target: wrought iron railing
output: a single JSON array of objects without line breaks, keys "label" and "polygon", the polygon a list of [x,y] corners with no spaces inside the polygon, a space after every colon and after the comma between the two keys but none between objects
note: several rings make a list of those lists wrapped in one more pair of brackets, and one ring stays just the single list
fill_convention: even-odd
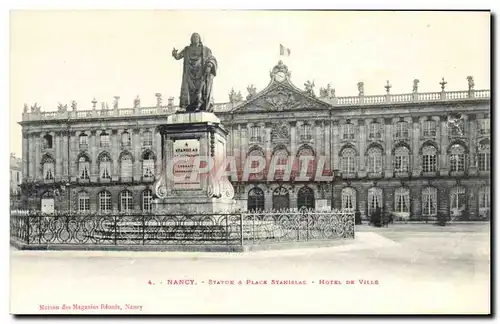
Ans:
[{"label": "wrought iron railing", "polygon": [[219,246],[224,245],[237,246],[258,244],[354,238],[354,213],[335,210],[318,211],[303,209],[299,211],[290,210],[186,215],[162,215],[150,213],[124,214],[93,214],[89,213],[67,214],[44,214],[37,212],[13,211],[10,218],[11,238],[28,245],[206,245]]}]

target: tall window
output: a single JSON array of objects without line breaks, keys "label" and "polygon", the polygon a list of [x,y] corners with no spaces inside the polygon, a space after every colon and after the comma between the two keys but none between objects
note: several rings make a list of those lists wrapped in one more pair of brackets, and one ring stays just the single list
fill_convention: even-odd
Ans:
[{"label": "tall window", "polygon": [[273,157],[273,162],[271,162],[276,164],[277,170],[275,171],[275,175],[276,179],[282,179],[285,173],[285,171],[288,166],[287,167],[288,161],[288,152],[284,149],[279,149],[274,152]]},{"label": "tall window", "polygon": [[105,133],[101,133],[100,138],[100,147],[102,148],[106,148],[110,147],[110,138],[109,134]]},{"label": "tall window", "polygon": [[422,215],[425,216],[436,216],[437,214],[437,189],[432,187],[428,187],[423,189],[422,194]]},{"label": "tall window", "polygon": [[99,210],[103,212],[110,212],[112,208],[111,195],[111,193],[107,191],[101,191],[99,194]]},{"label": "tall window", "polygon": [[53,145],[52,142],[52,136],[50,134],[46,134],[43,138],[43,149],[52,149]]},{"label": "tall window", "polygon": [[88,180],[89,178],[90,162],[86,156],[81,156],[78,161],[79,178],[83,180]]},{"label": "tall window", "polygon": [[394,162],[394,171],[397,172],[408,172],[409,170],[409,151],[407,147],[403,146],[398,146],[395,151]]},{"label": "tall window", "polygon": [[260,210],[264,210],[265,208],[265,201],[264,194],[263,190],[257,187],[255,187],[250,190],[248,194],[247,209],[250,211]]},{"label": "tall window", "polygon": [[83,191],[78,194],[78,208],[79,212],[86,212],[90,211],[90,201],[89,194],[86,192]]},{"label": "tall window", "polygon": [[490,187],[486,186],[484,186],[479,189],[478,199],[479,197],[479,215],[483,217],[487,217],[489,216],[490,208],[490,202],[491,204],[490,197]]},{"label": "tall window", "polygon": [[152,178],[154,175],[154,163],[155,163],[153,155],[151,152],[147,151],[143,156],[142,167],[143,173],[143,177],[146,178]]},{"label": "tall window", "polygon": [[260,127],[258,126],[252,126],[250,130],[251,140],[252,141],[259,141],[261,140],[260,135]]},{"label": "tall window", "polygon": [[466,192],[464,187],[453,187],[450,193],[450,209],[452,217],[454,218],[462,216],[463,212],[465,211],[466,205]]},{"label": "tall window", "polygon": [[120,193],[120,211],[126,212],[128,211],[132,211],[133,209],[133,197],[131,192],[127,190],[125,190]]},{"label": "tall window", "polygon": [[372,215],[375,211],[377,207],[382,208],[382,188],[373,187],[368,190],[368,215]]},{"label": "tall window", "polygon": [[379,149],[381,148],[373,147],[368,150],[368,172],[373,173],[377,173],[382,172],[382,151]]},{"label": "tall window", "polygon": [[[315,163],[314,158],[314,154],[313,150],[309,147],[308,146],[304,146],[298,150],[298,169],[296,173],[298,177],[299,176],[304,175],[309,179],[314,176]],[[305,170],[305,175],[304,173]]]},{"label": "tall window", "polygon": [[111,177],[111,161],[108,155],[104,154],[105,155],[102,155],[99,161],[99,174],[101,179],[110,179]]},{"label": "tall window", "polygon": [[409,213],[410,211],[410,193],[409,189],[404,187],[400,187],[395,190],[395,212],[398,213]]},{"label": "tall window", "polygon": [[[248,154],[248,156],[258,156],[262,157],[263,161],[260,162],[256,160],[252,160],[251,163],[251,168],[255,170],[257,170],[258,167],[259,169],[259,163],[265,163],[264,154],[262,150],[258,148],[253,148]],[[257,173],[249,173],[249,179],[255,180],[256,179],[260,179],[264,176],[264,171],[261,171]]]},{"label": "tall window", "polygon": [[409,137],[408,124],[407,122],[399,122],[395,124],[395,137],[398,138],[407,138]]},{"label": "tall window", "polygon": [[486,118],[487,119],[480,119],[478,120],[478,124],[479,134],[482,135],[486,135],[490,134],[490,119]]},{"label": "tall window", "polygon": [[88,136],[85,134],[81,134],[79,137],[79,146],[80,150],[84,150],[88,149]]},{"label": "tall window", "polygon": [[484,140],[479,143],[478,150],[478,165],[479,171],[490,171],[491,165],[490,148],[490,144],[489,140]]},{"label": "tall window", "polygon": [[148,147],[152,146],[153,142],[153,135],[151,131],[145,131],[143,134],[143,146]]},{"label": "tall window", "polygon": [[351,211],[356,210],[356,192],[355,188],[347,187],[342,189],[341,196],[342,209],[345,209]]},{"label": "tall window", "polygon": [[123,132],[121,136],[121,139],[122,147],[130,147],[131,143],[131,137],[129,133],[127,132]]},{"label": "tall window", "polygon": [[454,144],[450,149],[449,158],[450,167],[450,171],[455,171],[453,172],[461,171],[465,171],[465,149],[462,145],[458,144]]},{"label": "tall window", "polygon": [[300,188],[298,192],[297,199],[297,207],[300,211],[301,208],[314,209],[315,207],[315,201],[314,192],[312,188],[304,186],[305,187]]},{"label": "tall window", "polygon": [[123,154],[120,161],[120,177],[123,179],[128,179],[132,178],[133,174],[133,169],[132,156],[129,154]]},{"label": "tall window", "polygon": [[300,139],[304,141],[311,140],[312,138],[312,136],[311,125],[305,123],[301,125],[300,126]]},{"label": "tall window", "polygon": [[437,170],[437,151],[435,147],[430,145],[429,145],[422,147],[422,168],[423,172],[436,172]]},{"label": "tall window", "polygon": [[355,135],[354,124],[348,123],[342,125],[343,133],[343,139],[345,140],[354,139],[355,137]]},{"label": "tall window", "polygon": [[426,137],[435,137],[436,135],[436,122],[433,120],[428,120],[423,123],[423,136]]},{"label": "tall window", "polygon": [[369,139],[377,139],[381,138],[381,124],[376,122],[372,122],[369,126]]},{"label": "tall window", "polygon": [[45,155],[42,160],[43,170],[43,176],[44,180],[53,180],[54,178],[54,161],[51,156]]},{"label": "tall window", "polygon": [[145,211],[151,211],[151,206],[153,198],[152,191],[148,189],[148,190],[143,191],[142,196],[142,210]]},{"label": "tall window", "polygon": [[341,167],[342,173],[352,173],[356,172],[356,151],[352,148],[346,148],[342,150],[341,157]]}]

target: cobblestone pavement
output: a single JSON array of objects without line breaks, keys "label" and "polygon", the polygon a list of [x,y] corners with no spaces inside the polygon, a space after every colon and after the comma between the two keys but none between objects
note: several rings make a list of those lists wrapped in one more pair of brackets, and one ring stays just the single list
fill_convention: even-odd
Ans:
[{"label": "cobblestone pavement", "polygon": [[[444,228],[426,224],[395,224],[387,228],[357,227],[356,239],[350,243],[334,247],[240,253],[198,253],[176,252],[18,251],[11,248],[11,311],[15,313],[51,313],[40,309],[40,305],[85,305],[118,304],[122,309],[69,310],[80,314],[103,313],[242,313],[251,314],[272,313],[284,314],[303,313],[358,314],[459,313],[489,313],[490,291],[490,240],[489,225],[455,224]],[[142,310],[127,310],[125,304],[142,305]],[[192,280],[193,285],[181,284],[179,280]],[[228,282],[225,284],[210,284],[210,280]],[[58,309],[52,313],[69,312]]]}]

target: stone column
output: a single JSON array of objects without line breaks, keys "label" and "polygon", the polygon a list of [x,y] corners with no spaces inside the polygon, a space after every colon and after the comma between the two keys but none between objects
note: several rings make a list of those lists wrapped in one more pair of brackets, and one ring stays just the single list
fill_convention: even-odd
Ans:
[{"label": "stone column", "polygon": [[359,154],[359,168],[358,173],[362,173],[359,175],[363,178],[366,174],[367,170],[366,166],[366,162],[365,155],[366,157],[367,137],[367,124],[371,123],[371,120],[367,119],[368,120],[360,119],[358,121],[358,130],[356,133],[357,147]]},{"label": "stone column", "polygon": [[133,129],[132,134],[132,144],[131,142],[132,147],[131,152],[133,155],[133,177],[134,181],[140,181],[142,177],[141,167],[142,161],[141,153],[142,145],[140,135],[141,130],[139,129]]},{"label": "stone column", "polygon": [[112,168],[112,174],[111,176],[113,181],[117,181],[119,177],[119,155],[121,150],[120,146],[120,142],[121,130],[117,130],[115,129],[111,131],[111,144]]},{"label": "stone column", "polygon": [[[339,161],[340,159],[339,155],[340,153],[340,147],[339,130],[340,126],[338,120],[334,120],[332,124],[332,128],[333,138],[332,143],[333,148],[332,155],[332,169],[335,170],[339,170],[340,172],[340,165]],[[333,175],[336,176],[338,175]]]},{"label": "stone column", "polygon": [[473,115],[469,115],[469,120],[468,124],[469,124],[467,136],[468,138],[468,158],[466,162],[469,165],[466,165],[466,169],[470,175],[475,175],[478,171],[475,161],[475,152],[477,140],[477,119],[476,115],[472,114]]},{"label": "stone column", "polygon": [[[422,133],[422,127],[423,117],[412,117],[412,128],[410,132],[411,134],[411,149],[409,157],[410,158],[409,165],[409,172],[413,172],[418,170],[420,165],[419,150],[420,137]],[[416,174],[420,174],[419,170]]]},{"label": "stone column", "polygon": [[28,170],[29,168],[29,138],[27,132],[23,131],[22,134],[22,178],[26,180],[29,176]]},{"label": "stone column", "polygon": [[330,120],[325,120],[324,125],[324,139],[323,137],[325,151],[324,152],[326,161],[324,162],[326,163],[325,167],[327,167],[330,171],[331,169],[332,163],[331,148],[330,143],[331,145],[331,124]]},{"label": "stone column", "polygon": [[296,122],[291,122],[290,125],[290,152],[291,156],[295,156],[297,153],[297,151],[299,143],[299,135],[297,131],[297,127]]},{"label": "stone column", "polygon": [[69,143],[68,138],[70,133],[69,131],[65,131],[61,133],[62,135],[62,163],[63,177],[69,177],[69,171],[68,167],[69,157],[68,153]]},{"label": "stone column", "polygon": [[438,174],[447,175],[449,170],[447,163],[447,151],[449,142],[448,125],[448,115],[441,115],[440,118],[439,136],[438,138],[439,142],[438,163]]},{"label": "stone column", "polygon": [[41,137],[40,139],[41,134],[40,133],[36,133],[35,138],[35,148],[34,152],[35,156],[35,171],[34,175],[36,180],[40,180],[43,179],[42,175],[40,171],[41,164]]},{"label": "stone column", "polygon": [[55,179],[56,181],[60,181],[62,174],[62,160],[63,160],[61,155],[61,132],[54,133],[54,132],[50,135],[52,135],[53,141],[53,145],[55,148]]},{"label": "stone column", "polygon": [[69,148],[70,172],[69,172],[72,180],[77,180],[75,179],[79,177],[78,170],[78,166],[77,161],[76,161],[79,150],[79,138],[80,132],[73,132],[73,130],[70,134],[69,144]]},{"label": "stone column", "polygon": [[162,150],[161,143],[162,141],[160,132],[157,132],[156,129],[152,129],[153,139],[153,145],[155,152],[156,157],[155,166],[155,174],[156,178],[158,178],[163,170],[164,166],[162,164]]},{"label": "stone column", "polygon": [[384,145],[385,158],[384,169],[386,178],[391,178],[393,175],[392,152],[393,144],[394,140],[393,135],[393,124],[396,120],[393,118],[384,118],[384,124],[385,122],[384,129],[385,138]]},{"label": "stone column", "polygon": [[90,181],[93,182],[97,181],[98,175],[98,170],[97,151],[96,131],[93,129],[90,133],[90,141],[89,139],[90,147],[91,166],[90,171]]},{"label": "stone column", "polygon": [[28,154],[29,158],[29,165],[28,163],[29,169],[29,179],[33,179],[33,181],[36,177],[35,170],[35,163],[36,165],[35,156],[35,141],[33,133],[29,133],[31,134],[28,134],[28,144],[29,150]]}]

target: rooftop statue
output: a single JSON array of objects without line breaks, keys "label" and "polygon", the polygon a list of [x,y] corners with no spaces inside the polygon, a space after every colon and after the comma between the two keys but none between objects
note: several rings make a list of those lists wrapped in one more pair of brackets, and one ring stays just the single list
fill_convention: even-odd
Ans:
[{"label": "rooftop statue", "polygon": [[216,75],[218,64],[210,49],[202,44],[200,35],[194,32],[191,37],[191,44],[187,46],[179,52],[175,47],[172,52],[172,56],[177,60],[183,59],[183,73],[180,97],[180,106],[187,112],[204,111],[213,112],[213,101],[212,90],[213,80]]}]

